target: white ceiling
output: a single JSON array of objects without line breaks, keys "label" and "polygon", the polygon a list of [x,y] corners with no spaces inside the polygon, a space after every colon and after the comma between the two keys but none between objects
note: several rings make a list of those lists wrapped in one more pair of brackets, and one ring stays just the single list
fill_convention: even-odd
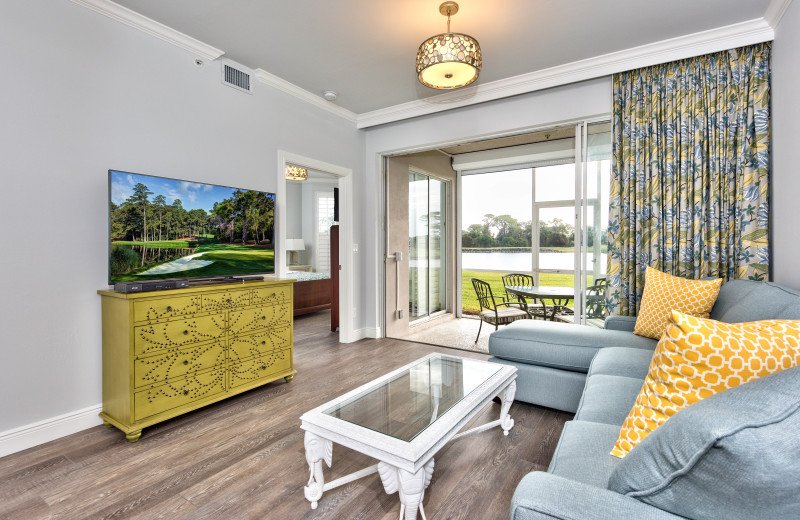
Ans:
[{"label": "white ceiling", "polygon": [[[255,70],[261,69],[318,96],[327,89],[339,93],[335,104],[359,115],[419,100],[443,93],[423,86],[416,79],[415,58],[418,45],[429,36],[446,31],[446,18],[437,12],[441,0],[404,0],[397,2],[371,0],[115,0],[119,4],[224,52],[224,56]],[[521,75],[682,36],[763,18],[776,8],[763,0],[459,0],[460,10],[452,19],[451,31],[468,33],[480,41],[484,66],[477,85],[503,81]],[[772,0],[785,8],[790,0]],[[99,3],[95,1],[72,0],[78,3]]]}]

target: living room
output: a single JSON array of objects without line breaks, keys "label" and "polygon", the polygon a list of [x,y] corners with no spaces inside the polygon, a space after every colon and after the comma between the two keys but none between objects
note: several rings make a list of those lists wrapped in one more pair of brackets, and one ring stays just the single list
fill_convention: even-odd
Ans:
[{"label": "living room", "polygon": [[[292,385],[303,384],[301,410],[284,420],[299,433],[301,413],[438,349],[385,339],[382,156],[520,133],[612,114],[612,73],[772,40],[771,147],[771,280],[798,290],[800,277],[794,263],[800,252],[795,229],[800,181],[790,155],[800,124],[796,54],[800,47],[800,6],[789,1],[717,2],[705,9],[684,1],[680,5],[703,13],[672,17],[692,20],[669,27],[655,40],[644,35],[611,52],[634,49],[610,65],[596,62],[554,71],[504,93],[464,90],[439,103],[415,99],[408,105],[352,111],[323,99],[315,90],[309,98],[258,62],[244,65],[266,68],[254,78],[252,96],[220,84],[220,61],[232,56],[215,57],[211,42],[163,39],[163,27],[124,24],[115,3],[98,0],[49,1],[4,3],[0,20],[3,48],[0,59],[8,79],[2,83],[5,241],[22,247],[7,247],[3,267],[2,328],[7,334],[2,351],[0,392],[5,397],[0,421],[0,481],[19,478],[17,462],[31,450],[44,449],[23,467],[40,464],[42,479],[1,487],[11,509],[0,514],[11,518],[69,516],[74,497],[67,480],[79,469],[58,447],[72,436],[75,450],[89,437],[110,449],[84,465],[99,471],[96,483],[88,472],[79,492],[89,494],[110,474],[108,469],[132,456],[160,433],[156,429],[130,445],[118,431],[105,431],[97,414],[102,410],[102,306],[96,290],[107,288],[108,169],[114,169],[277,193],[277,219],[281,218],[282,165],[289,157],[350,173],[350,192],[345,200],[353,228],[342,262],[350,308],[342,339],[320,336],[304,345],[295,340],[297,380],[264,386],[263,402],[280,402]],[[346,486],[323,496],[315,513],[302,495],[309,476],[302,443],[294,432],[289,442],[251,453],[241,472],[219,477],[219,487],[230,481],[248,492],[241,498],[257,502],[279,487],[262,472],[253,483],[245,476],[275,452],[289,449],[280,460],[295,463],[293,504],[304,509],[283,509],[283,517],[338,517],[336,504],[355,488]],[[192,481],[204,510],[165,487],[137,511],[136,504],[117,506],[125,500],[124,482],[164,471],[156,454],[137,466],[142,473],[117,475],[109,505],[122,508],[118,514],[145,517],[194,515],[208,517],[234,510],[213,502],[213,492]],[[516,402],[510,412],[516,423],[509,437],[533,450],[540,441],[552,450],[569,415]],[[508,471],[497,491],[476,476],[469,490],[452,495],[476,508],[464,515],[479,518],[481,504],[501,504],[506,517],[512,493],[527,469],[546,469],[551,451]],[[431,519],[461,481],[452,476],[463,471],[455,442],[423,501]],[[396,518],[398,497],[385,495],[376,476],[357,490],[363,501],[370,490],[377,502],[353,506],[352,516]],[[478,4],[462,2],[462,12],[453,18],[454,28],[480,37],[481,23],[502,34],[511,20],[510,12],[493,5],[479,7],[499,14],[476,21],[475,29],[458,25]],[[502,449],[499,429],[465,440],[488,464]],[[408,24],[430,11],[430,27],[440,31],[444,24],[436,1],[401,8]],[[364,3],[356,3],[362,24],[394,19],[389,7],[369,15]],[[409,61],[395,63],[400,75],[417,82],[409,64],[417,47],[403,50]],[[226,416],[249,415],[243,399],[214,427],[223,430]],[[304,31],[314,14],[280,22]],[[96,500],[80,517],[110,515]],[[321,364],[312,370],[320,384],[305,380],[302,363],[313,363]],[[325,363],[347,375],[339,380],[326,372]],[[607,8],[631,9],[630,3],[602,2]],[[591,39],[583,43],[587,58],[596,56]],[[244,431],[241,436],[269,437],[270,431]],[[41,490],[58,483],[61,489],[41,498]],[[152,7],[158,2],[120,2],[128,6]],[[216,430],[212,441],[228,447],[224,435]],[[492,404],[485,415],[494,419],[501,406]],[[274,17],[280,19],[284,6],[273,3]],[[340,104],[350,103],[347,91],[339,91]],[[166,438],[174,430],[175,418],[162,432]],[[429,37],[427,24],[413,40]],[[529,431],[537,438],[521,441],[522,433]],[[440,508],[455,514],[458,503]],[[169,16],[156,21],[170,27]],[[334,460],[347,457],[334,449]],[[355,456],[346,465],[364,462]],[[289,238],[276,233],[276,242]]]}]

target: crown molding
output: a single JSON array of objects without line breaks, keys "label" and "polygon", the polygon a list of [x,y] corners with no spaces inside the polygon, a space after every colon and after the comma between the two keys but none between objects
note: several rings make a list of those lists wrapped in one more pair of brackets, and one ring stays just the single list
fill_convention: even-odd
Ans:
[{"label": "crown molding", "polygon": [[[357,128],[365,128],[522,94],[601,77],[624,71],[772,40],[774,36],[774,29],[762,18],[752,20],[653,43],[574,62],[501,80],[482,84],[414,101],[360,114],[357,119]],[[787,3],[791,0],[772,0]]]},{"label": "crown molding", "polygon": [[296,85],[259,68],[255,70],[255,76],[259,81],[307,102],[313,105],[350,121],[356,124],[357,119],[357,115],[353,112],[335,104]]},{"label": "crown molding", "polygon": [[770,3],[764,16],[764,20],[774,29],[776,29],[781,19],[790,5],[792,0],[772,0]]},{"label": "crown molding", "polygon": [[72,2],[113,19],[186,50],[197,56],[210,60],[214,60],[222,56],[224,52],[138,13],[109,0],[71,0]]}]

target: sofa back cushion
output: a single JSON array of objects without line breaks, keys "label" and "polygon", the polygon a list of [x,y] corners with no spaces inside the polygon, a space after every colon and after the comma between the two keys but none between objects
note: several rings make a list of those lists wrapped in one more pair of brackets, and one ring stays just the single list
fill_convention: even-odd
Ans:
[{"label": "sofa back cushion", "polygon": [[[738,323],[774,319],[800,319],[798,303],[800,299],[800,292],[794,290],[776,283],[739,280],[732,280],[722,286],[719,295],[710,315],[712,319],[729,323]],[[790,312],[793,307],[795,312]]]},{"label": "sofa back cushion", "polygon": [[756,518],[797,519],[800,508],[800,368],[796,367],[773,374],[719,393],[682,410],[646,438],[616,466],[609,479],[609,489],[634,498],[668,512],[695,520],[728,519],[752,520]]}]

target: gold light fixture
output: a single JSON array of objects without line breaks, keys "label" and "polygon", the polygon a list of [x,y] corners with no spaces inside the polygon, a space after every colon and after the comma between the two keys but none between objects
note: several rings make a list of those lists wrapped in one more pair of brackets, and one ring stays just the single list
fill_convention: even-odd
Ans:
[{"label": "gold light fixture", "polygon": [[298,166],[287,164],[285,176],[286,180],[300,181],[304,181],[308,178],[308,173],[307,169]]},{"label": "gold light fixture", "polygon": [[451,1],[447,1],[438,6],[441,14],[447,16],[447,32],[430,37],[420,45],[416,60],[416,68],[419,81],[427,87],[438,89],[457,89],[471,84],[478,78],[482,64],[481,52],[479,44],[476,39],[466,34],[450,32],[450,17],[458,12],[458,3]]}]

